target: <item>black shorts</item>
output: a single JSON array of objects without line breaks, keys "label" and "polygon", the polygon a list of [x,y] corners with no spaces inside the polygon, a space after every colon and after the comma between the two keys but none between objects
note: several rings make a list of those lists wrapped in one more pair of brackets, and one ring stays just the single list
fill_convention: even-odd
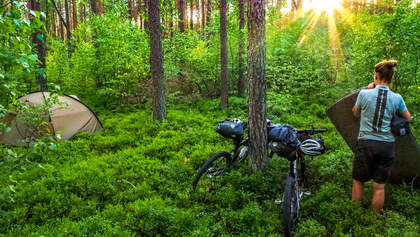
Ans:
[{"label": "black shorts", "polygon": [[361,182],[365,182],[373,179],[377,183],[383,184],[387,182],[390,176],[391,171],[391,167],[395,158],[395,142],[387,142],[371,140],[358,140],[357,148],[353,165],[353,179]]}]

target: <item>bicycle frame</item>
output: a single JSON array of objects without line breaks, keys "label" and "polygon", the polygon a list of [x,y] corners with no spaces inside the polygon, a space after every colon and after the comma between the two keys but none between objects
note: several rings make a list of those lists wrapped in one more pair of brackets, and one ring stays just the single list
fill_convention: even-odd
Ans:
[{"label": "bicycle frame", "polygon": [[235,163],[237,160],[241,151],[240,147],[244,146],[247,147],[248,145],[248,138],[246,138],[242,139],[234,140],[234,143],[235,147],[229,152],[232,154],[231,161],[230,159],[229,164]]}]

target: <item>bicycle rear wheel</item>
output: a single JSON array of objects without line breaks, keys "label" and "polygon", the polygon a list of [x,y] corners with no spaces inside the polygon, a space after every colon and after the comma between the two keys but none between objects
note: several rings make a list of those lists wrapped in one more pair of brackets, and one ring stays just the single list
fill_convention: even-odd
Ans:
[{"label": "bicycle rear wheel", "polygon": [[231,155],[229,152],[224,151],[217,153],[214,155],[204,163],[199,171],[196,176],[192,184],[193,185],[193,189],[195,189],[201,177],[213,178],[214,177],[222,175],[227,171],[228,171],[230,165]]},{"label": "bicycle rear wheel", "polygon": [[295,178],[289,175],[286,180],[284,193],[282,205],[284,234],[287,237],[293,236],[292,235],[292,233],[296,223],[298,219],[299,206],[298,201],[299,203],[298,196],[298,190],[297,190]]}]

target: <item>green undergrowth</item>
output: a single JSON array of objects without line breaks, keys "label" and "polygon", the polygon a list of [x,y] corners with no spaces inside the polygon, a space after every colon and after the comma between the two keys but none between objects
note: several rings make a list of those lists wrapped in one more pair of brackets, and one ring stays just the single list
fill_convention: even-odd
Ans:
[{"label": "green undergrowth", "polygon": [[[213,154],[221,150],[228,150],[231,146],[230,141],[215,133],[215,124],[226,117],[246,119],[246,99],[231,98],[230,109],[220,112],[218,100],[187,101],[170,107],[167,120],[160,124],[153,122],[150,108],[126,108],[121,112],[99,114],[106,130],[94,135],[80,134],[73,140],[60,143],[56,151],[39,159],[40,166],[10,170],[0,166],[0,234],[8,236],[79,236],[94,235],[117,236],[230,236],[234,235],[251,236],[282,236],[282,218],[279,207],[273,201],[281,197],[288,164],[286,160],[275,156],[267,169],[250,176],[248,165],[238,164],[225,176],[200,182],[195,193],[190,186],[199,167]],[[325,136],[328,151],[323,156],[308,158],[307,189],[313,193],[302,201],[303,214],[295,236],[395,236],[399,235],[414,236],[420,231],[420,193],[407,186],[399,187],[391,186],[384,215],[378,216],[369,209],[370,186],[364,188],[367,195],[360,206],[350,201],[351,187],[351,167],[352,153],[321,111],[326,108],[322,104],[317,107],[308,107],[303,103],[290,103],[298,105],[286,107],[286,111],[302,110],[291,115],[277,112],[269,107],[276,116],[275,122],[286,122],[302,129],[311,124],[328,128],[329,132]]]}]

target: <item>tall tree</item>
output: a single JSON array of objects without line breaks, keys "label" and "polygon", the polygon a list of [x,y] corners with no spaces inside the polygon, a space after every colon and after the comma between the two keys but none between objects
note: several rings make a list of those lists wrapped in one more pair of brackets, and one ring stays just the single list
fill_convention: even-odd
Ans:
[{"label": "tall tree", "polygon": [[211,12],[211,0],[207,0],[207,5],[206,10],[207,8],[206,17],[206,26],[208,26],[210,22]]},{"label": "tall tree", "polygon": [[202,25],[202,29],[204,29],[205,25],[205,16],[206,18],[205,13],[205,0],[202,0],[201,3],[201,9]]},{"label": "tall tree", "polygon": [[[57,12],[59,16],[62,21],[60,21],[59,26],[60,33],[61,39],[65,40],[64,39],[64,30],[63,26],[65,23],[65,22],[62,18],[62,9],[61,0],[59,0],[57,4]],[[54,1],[53,2],[54,4]]]},{"label": "tall tree", "polygon": [[162,30],[161,32],[160,11],[160,0],[148,0],[149,29],[150,43],[150,60],[151,70],[153,85],[153,120],[163,121],[166,117],[166,108],[165,95],[164,76],[163,61],[162,42],[161,38]]},{"label": "tall tree", "polygon": [[[43,72],[45,65],[46,47],[45,44],[45,35],[42,30],[36,30],[31,36],[32,43],[36,46],[37,53],[38,59],[40,63],[39,67],[41,72]],[[40,90],[43,91],[48,91],[47,81],[45,73],[37,73],[36,78],[36,79],[40,85]],[[37,0],[30,0],[30,9],[36,12],[41,12],[42,8],[41,7],[41,1]],[[43,20],[43,16],[40,16],[42,21]],[[33,15],[32,17],[31,21],[33,19]]]},{"label": "tall tree", "polygon": [[65,6],[66,22],[66,36],[68,40],[71,38],[71,31],[70,18],[70,14],[68,0],[65,0]]},{"label": "tall tree", "polygon": [[170,33],[170,37],[173,37],[174,33],[174,6],[176,5],[176,1],[175,4],[174,1],[171,1],[173,4],[171,4],[170,11],[170,18],[169,23]]},{"label": "tall tree", "polygon": [[221,65],[221,108],[225,110],[228,106],[228,92],[229,88],[228,69],[227,43],[227,31],[226,26],[227,16],[226,18],[227,12],[226,14],[227,9],[226,8],[227,4],[226,0],[220,0],[220,43]]},{"label": "tall tree", "polygon": [[240,20],[239,25],[239,39],[238,44],[239,48],[238,53],[238,89],[237,87],[238,96],[241,97],[243,96],[245,89],[244,63],[244,33],[243,31],[245,23],[244,10],[244,0],[239,0],[239,16]]},{"label": "tall tree", "polygon": [[97,5],[97,0],[90,0],[90,6],[91,10],[94,15],[99,15],[98,4]]},{"label": "tall tree", "polygon": [[266,115],[266,90],[265,67],[265,0],[248,0],[248,75],[249,85],[248,92],[249,98],[248,105],[249,137],[250,165],[253,172],[263,168],[268,164],[267,151],[267,138]]},{"label": "tall tree", "polygon": [[[144,28],[146,32],[148,32],[149,26],[149,22],[147,17],[144,17]],[[144,12],[146,16],[147,14],[149,2],[148,0],[144,0]]]},{"label": "tall tree", "polygon": [[77,9],[76,0],[72,0],[72,8],[73,24],[73,29],[77,28],[78,23],[77,14]]},{"label": "tall tree", "polygon": [[190,0],[190,28],[192,31],[193,27],[193,14],[194,4],[193,0]]},{"label": "tall tree", "polygon": [[184,13],[184,0],[178,0],[178,11],[179,17],[178,22],[179,30],[180,32],[184,32],[184,18],[185,20]]}]

